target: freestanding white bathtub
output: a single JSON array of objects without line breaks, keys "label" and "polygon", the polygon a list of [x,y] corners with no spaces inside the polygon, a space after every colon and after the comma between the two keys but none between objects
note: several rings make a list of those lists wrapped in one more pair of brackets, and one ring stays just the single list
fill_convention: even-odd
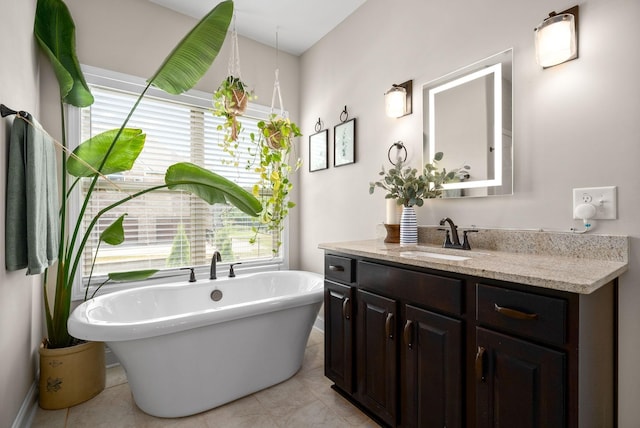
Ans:
[{"label": "freestanding white bathtub", "polygon": [[[316,273],[297,271],[280,271],[244,275],[233,278],[152,286],[116,292],[98,297],[83,303],[73,311],[68,323],[69,333],[76,338],[106,342],[119,359],[126,372],[135,402],[146,413],[160,417],[180,417],[195,414],[221,405],[288,379],[301,368],[307,340],[323,299],[323,277]],[[219,301],[213,301],[220,291],[223,295]]]}]

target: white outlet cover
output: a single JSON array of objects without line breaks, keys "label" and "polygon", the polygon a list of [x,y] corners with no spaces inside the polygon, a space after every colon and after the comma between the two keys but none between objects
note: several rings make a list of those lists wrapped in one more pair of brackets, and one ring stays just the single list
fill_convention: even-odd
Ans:
[{"label": "white outlet cover", "polygon": [[575,216],[575,208],[579,205],[585,203],[590,203],[596,207],[596,216],[592,219],[617,219],[617,190],[616,186],[608,186],[604,187],[578,188],[573,189],[573,219],[581,219]]}]

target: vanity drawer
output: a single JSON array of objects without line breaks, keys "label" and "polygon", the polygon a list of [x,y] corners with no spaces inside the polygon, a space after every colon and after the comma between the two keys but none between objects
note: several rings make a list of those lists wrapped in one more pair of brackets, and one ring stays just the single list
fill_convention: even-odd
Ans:
[{"label": "vanity drawer", "polygon": [[463,296],[464,282],[460,279],[397,268],[361,261],[358,264],[358,288],[376,292],[386,296],[425,308],[456,315],[463,315]]},{"label": "vanity drawer", "polygon": [[355,260],[347,257],[332,255],[325,255],[325,277],[328,279],[348,284],[355,282]]},{"label": "vanity drawer", "polygon": [[567,302],[562,299],[481,284],[477,284],[477,319],[480,324],[490,326],[522,336],[531,338],[558,345],[564,345],[567,337]]}]

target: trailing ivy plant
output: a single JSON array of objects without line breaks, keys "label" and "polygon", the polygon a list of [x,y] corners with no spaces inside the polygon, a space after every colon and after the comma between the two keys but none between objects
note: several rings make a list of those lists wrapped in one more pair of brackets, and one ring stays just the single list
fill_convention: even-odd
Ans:
[{"label": "trailing ivy plant", "polygon": [[242,129],[242,124],[236,119],[246,111],[247,103],[254,98],[253,93],[248,87],[240,78],[229,75],[222,82],[213,95],[213,114],[224,119],[223,123],[218,125],[217,129],[224,132],[223,149],[233,157],[238,147],[237,140]]},{"label": "trailing ivy plant", "polygon": [[[233,12],[233,1],[227,0],[220,3],[199,22],[177,45],[149,80],[120,128],[104,132],[82,143],[69,155],[65,136],[66,122],[62,113],[62,154],[60,176],[63,195],[60,212],[60,240],[53,306],[49,300],[46,284],[49,272],[45,273],[44,303],[48,337],[46,341],[49,348],[59,348],[73,345],[76,341],[68,334],[67,325],[70,309],[72,284],[80,266],[84,249],[99,219],[106,213],[130,200],[156,190],[172,189],[187,192],[199,197],[209,204],[230,203],[252,217],[263,211],[260,202],[252,195],[234,183],[217,174],[196,165],[185,162],[174,164],[167,169],[164,183],[127,195],[98,212],[91,220],[86,229],[82,229],[83,218],[100,177],[131,169],[144,146],[145,136],[142,130],[127,128],[127,123],[151,85],[173,94],[180,94],[192,88],[206,72],[216,57],[224,41]],[[38,0],[34,28],[35,39],[51,63],[59,84],[61,109],[63,103],[85,108],[93,103],[93,98],[82,74],[75,50],[75,25],[67,7],[62,0]],[[76,219],[68,217],[68,192],[84,177],[91,181]],[[100,241],[116,245],[124,241],[123,216],[119,218],[100,235]],[[153,274],[154,270],[108,274],[108,281],[122,281],[143,279]]]},{"label": "trailing ivy plant", "polygon": [[[259,182],[253,186],[253,195],[260,199],[264,209],[260,214],[259,218],[263,228],[270,232],[276,231],[279,237],[285,226],[285,221],[290,209],[294,207],[295,203],[289,200],[288,196],[293,186],[289,178],[290,174],[301,166],[301,160],[297,159],[292,166],[290,162],[290,156],[293,149],[293,138],[302,135],[297,125],[288,119],[271,114],[269,120],[258,122],[259,135],[251,134],[251,139],[256,145],[256,153],[257,163],[251,167],[259,174]],[[277,253],[282,243],[278,237],[276,245],[273,249],[273,254]],[[253,229],[256,234],[251,241],[255,241],[260,228]]]}]

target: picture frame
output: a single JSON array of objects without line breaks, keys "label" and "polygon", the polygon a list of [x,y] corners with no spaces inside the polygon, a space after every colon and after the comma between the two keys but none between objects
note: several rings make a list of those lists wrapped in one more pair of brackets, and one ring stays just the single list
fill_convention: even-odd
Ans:
[{"label": "picture frame", "polygon": [[356,123],[356,119],[354,118],[334,126],[334,166],[337,167],[355,163]]},{"label": "picture frame", "polygon": [[328,168],[328,130],[326,129],[309,136],[309,171],[312,172],[322,170]]}]

